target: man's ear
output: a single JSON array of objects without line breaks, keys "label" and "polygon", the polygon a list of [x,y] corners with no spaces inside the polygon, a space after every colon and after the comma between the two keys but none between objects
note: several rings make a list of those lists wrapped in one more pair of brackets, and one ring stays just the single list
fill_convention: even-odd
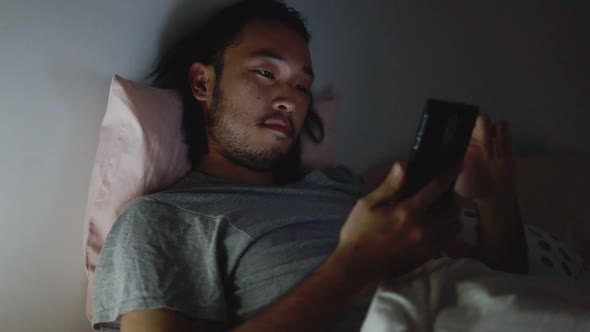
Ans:
[{"label": "man's ear", "polygon": [[189,79],[191,86],[191,90],[194,97],[198,100],[207,103],[211,100],[216,77],[214,69],[212,65],[206,65],[200,62],[196,62],[191,65],[189,72]]}]

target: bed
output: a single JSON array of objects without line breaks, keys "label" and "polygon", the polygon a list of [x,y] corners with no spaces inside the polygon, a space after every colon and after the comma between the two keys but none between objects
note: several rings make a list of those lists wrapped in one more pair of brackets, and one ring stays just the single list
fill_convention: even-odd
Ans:
[{"label": "bed", "polygon": [[[518,192],[529,247],[530,275],[518,276],[497,272],[474,260],[443,258],[431,261],[405,276],[383,283],[375,294],[362,331],[460,331],[465,330],[490,331],[501,330],[528,331],[553,330],[590,331],[590,320],[584,318],[590,315],[590,271],[587,263],[590,259],[590,213],[585,207],[586,190],[590,187],[590,158],[574,153],[547,153],[522,149],[517,156]],[[180,133],[181,106],[175,92],[146,87],[115,75],[112,82],[107,110],[104,118],[90,185],[84,231],[85,268],[88,276],[87,317],[92,318],[92,284],[94,270],[105,238],[116,218],[130,202],[141,195],[160,190],[180,179],[190,168]],[[310,167],[327,168],[334,165],[334,121],[337,103],[333,97],[315,104],[326,126],[326,140],[320,145],[308,144],[304,146],[304,159]],[[462,235],[466,241],[475,241],[476,210],[466,200],[463,212],[465,226]],[[392,156],[361,173],[363,180],[368,183],[379,181],[380,174],[391,166],[391,161],[405,157]]]}]

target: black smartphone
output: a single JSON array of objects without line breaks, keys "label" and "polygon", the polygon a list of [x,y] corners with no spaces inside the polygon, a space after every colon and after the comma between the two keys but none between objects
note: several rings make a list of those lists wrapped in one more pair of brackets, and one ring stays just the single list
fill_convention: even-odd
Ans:
[{"label": "black smartphone", "polygon": [[[412,196],[437,176],[456,163],[463,161],[479,112],[479,107],[462,103],[432,99],[428,99],[419,124],[414,143],[411,149],[407,163],[404,184],[396,200],[402,200]],[[457,178],[452,183],[438,202],[442,202],[446,199],[450,199],[454,192],[454,188]]]}]

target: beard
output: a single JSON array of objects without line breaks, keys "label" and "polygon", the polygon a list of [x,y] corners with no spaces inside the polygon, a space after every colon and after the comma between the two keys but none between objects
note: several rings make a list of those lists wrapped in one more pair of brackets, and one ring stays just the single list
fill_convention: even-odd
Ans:
[{"label": "beard", "polygon": [[214,88],[212,104],[208,113],[206,126],[209,139],[216,143],[215,147],[221,155],[235,164],[256,171],[275,171],[281,169],[292,161],[300,160],[300,142],[298,136],[295,144],[286,152],[278,147],[260,148],[254,147],[248,144],[248,134],[246,125],[251,121],[232,103],[225,99],[223,91],[220,86],[216,84]]}]

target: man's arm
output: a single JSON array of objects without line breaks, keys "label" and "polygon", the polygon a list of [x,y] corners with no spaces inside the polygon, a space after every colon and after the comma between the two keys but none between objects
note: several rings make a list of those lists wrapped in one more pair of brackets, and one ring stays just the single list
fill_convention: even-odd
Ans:
[{"label": "man's arm", "polygon": [[338,320],[354,303],[377,285],[376,281],[371,282],[360,273],[354,273],[354,269],[348,267],[346,254],[336,252],[298,287],[259,315],[233,330],[233,332],[262,331],[323,331],[335,324]]},{"label": "man's arm", "polygon": [[479,235],[478,258],[493,268],[507,272],[514,273],[525,274],[529,272],[528,259],[528,248],[519,206],[517,201],[514,201],[513,205],[508,205],[504,207],[496,206],[488,206],[482,205],[478,206],[480,216],[479,231]]},{"label": "man's arm", "polygon": [[203,331],[208,332],[225,331],[222,324],[213,322],[201,321],[192,321],[183,315],[176,311],[165,309],[147,309],[143,310],[136,310],[122,315],[121,320],[121,332],[165,332],[169,331],[188,332]]}]

